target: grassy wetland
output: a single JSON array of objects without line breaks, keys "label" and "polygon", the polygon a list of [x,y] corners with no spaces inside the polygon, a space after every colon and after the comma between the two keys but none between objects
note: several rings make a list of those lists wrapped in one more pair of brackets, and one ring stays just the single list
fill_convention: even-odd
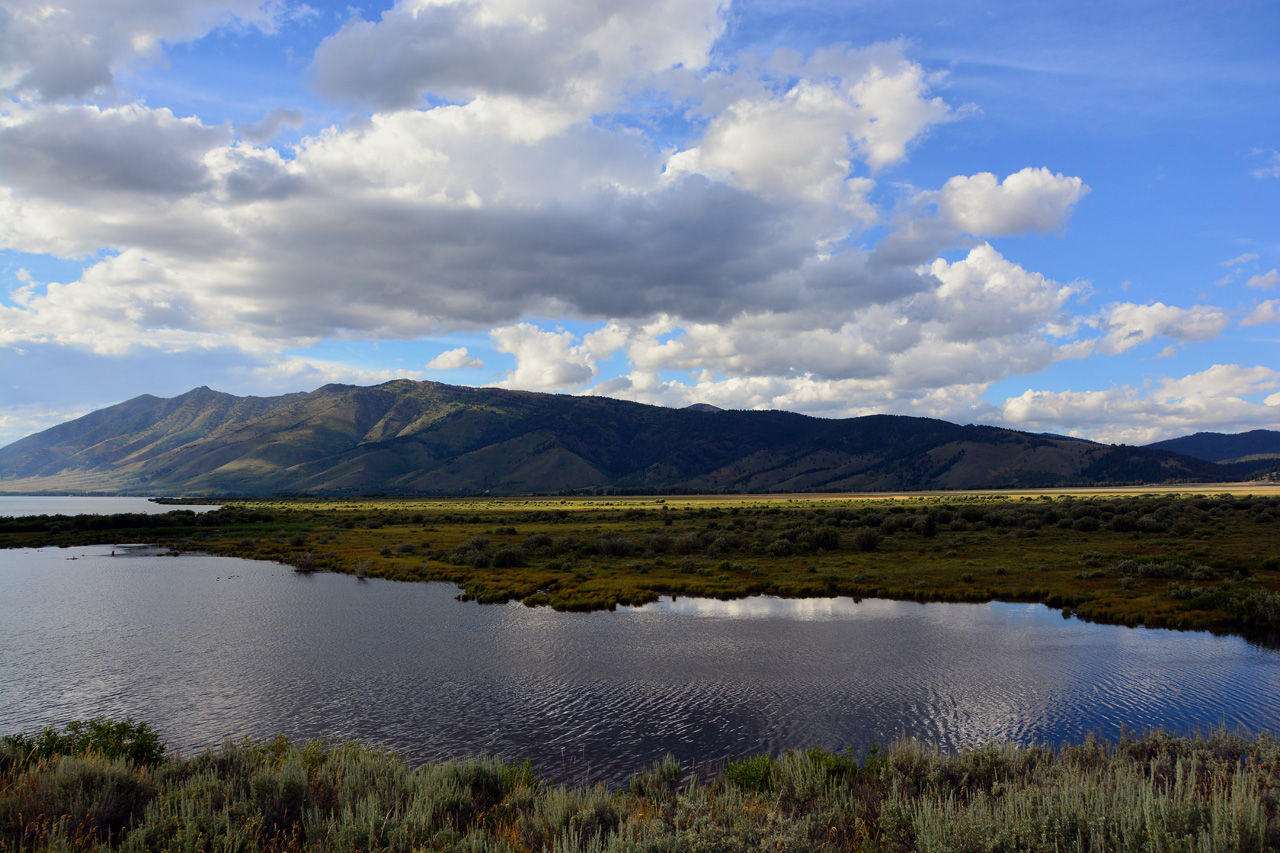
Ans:
[{"label": "grassy wetland", "polygon": [[1273,488],[1256,493],[1038,494],[1003,496],[951,494],[895,497],[784,496],[480,499],[322,499],[233,501],[207,514],[181,511],[161,515],[43,516],[0,519],[0,548],[149,542],[177,553],[191,551],[280,562],[298,568],[404,581],[445,581],[459,585],[461,597],[487,603],[512,601],[564,610],[595,610],[648,602],[667,594],[729,599],[760,594],[797,597],[845,595],[923,601],[978,602],[992,600],[1040,602],[1080,617],[1115,624],[1235,630],[1280,628],[1280,493]]},{"label": "grassy wetland", "polygon": [[815,750],[749,758],[714,766],[685,767],[669,756],[618,789],[560,784],[541,778],[534,767],[482,757],[412,768],[393,753],[352,743],[228,740],[220,749],[186,758],[170,756],[147,725],[96,719],[64,730],[6,736],[0,743],[0,850],[268,851],[728,851],[732,850],[859,851],[1266,851],[1280,847],[1280,743],[1270,736],[1245,737],[1222,732],[1186,739],[1153,732],[1108,744],[1090,741],[1060,750],[1002,744],[951,755],[907,740],[859,757]]}]

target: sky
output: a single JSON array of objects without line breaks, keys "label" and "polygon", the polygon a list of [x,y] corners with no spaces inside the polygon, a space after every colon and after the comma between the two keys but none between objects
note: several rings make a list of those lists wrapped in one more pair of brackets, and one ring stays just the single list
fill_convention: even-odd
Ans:
[{"label": "sky", "polygon": [[906,0],[380,0],[0,0],[0,444],[141,394],[171,397],[201,385],[236,394],[269,395],[400,378],[735,409],[784,409],[828,418],[892,412],[1136,445],[1196,432],[1280,427],[1280,7],[1274,0],[1006,2]]}]

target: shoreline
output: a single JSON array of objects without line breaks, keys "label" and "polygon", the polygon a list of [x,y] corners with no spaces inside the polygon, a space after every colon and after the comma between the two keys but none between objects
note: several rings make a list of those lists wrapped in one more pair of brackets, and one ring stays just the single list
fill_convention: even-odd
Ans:
[{"label": "shoreline", "polygon": [[0,517],[0,547],[95,545],[145,541],[173,552],[239,557],[322,571],[406,581],[447,581],[459,587],[460,598],[486,603],[513,601],[567,611],[606,610],[674,595],[730,600],[765,594],[788,598],[880,598],[902,601],[1037,603],[1097,623],[1218,632],[1245,636],[1280,626],[1280,494],[1239,498],[1224,494],[1146,493],[1128,496],[918,497],[853,500],[828,497],[587,499],[242,501],[197,514],[185,511],[150,516]]}]

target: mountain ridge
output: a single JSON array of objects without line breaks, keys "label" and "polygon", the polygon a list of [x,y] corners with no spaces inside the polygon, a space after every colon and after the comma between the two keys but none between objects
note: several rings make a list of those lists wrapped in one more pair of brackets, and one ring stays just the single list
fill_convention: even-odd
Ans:
[{"label": "mountain ridge", "polygon": [[1280,465],[1280,430],[1255,429],[1243,433],[1231,434],[1212,432],[1199,432],[1189,435],[1157,442],[1147,445],[1151,448],[1171,451],[1217,463],[1229,463],[1273,459]]},{"label": "mountain ridge", "polygon": [[1226,479],[1228,468],[1160,449],[1104,445],[1068,437],[1039,435],[983,425],[959,425],[935,419],[883,414],[847,419],[823,419],[791,412],[726,410],[700,404],[678,410],[604,397],[578,397],[397,379],[375,386],[335,385],[274,397],[238,397],[201,386],[171,399],[143,395],[45,430],[0,449],[0,490],[31,492],[72,488],[128,494],[158,493],[262,495],[283,492],[348,494],[372,491],[424,494],[492,493],[521,494],[606,489],[640,491],[859,491],[1057,486]]}]

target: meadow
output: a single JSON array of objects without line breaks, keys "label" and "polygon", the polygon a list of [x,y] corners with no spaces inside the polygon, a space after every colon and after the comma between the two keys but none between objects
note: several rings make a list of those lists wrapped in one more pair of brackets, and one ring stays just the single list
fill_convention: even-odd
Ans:
[{"label": "meadow", "polygon": [[99,719],[57,730],[7,736],[0,743],[0,851],[37,850],[210,851],[567,851],[1095,851],[1266,851],[1280,847],[1280,743],[1270,736],[1245,737],[1218,731],[1203,737],[1177,738],[1159,732],[1056,749],[1000,744],[953,755],[907,740],[859,757],[814,749],[686,768],[668,756],[618,790],[557,783],[541,778],[534,767],[482,757],[412,768],[392,752],[351,743],[228,740],[220,749],[186,758],[170,756],[147,725]]},{"label": "meadow", "polygon": [[285,563],[301,571],[327,571],[402,581],[444,581],[458,585],[460,598],[487,603],[512,601],[564,610],[598,610],[653,601],[663,594],[731,598],[762,594],[797,597],[842,595],[924,601],[1031,601],[1062,609],[1065,615],[1118,624],[1242,631],[1280,628],[1280,492],[1257,494],[1208,493],[963,495],[955,494],[886,497],[808,496],[625,497],[498,499],[309,499],[233,501],[206,514],[181,511],[160,515],[42,516],[0,519],[0,548],[147,542],[177,553],[192,551]]}]

